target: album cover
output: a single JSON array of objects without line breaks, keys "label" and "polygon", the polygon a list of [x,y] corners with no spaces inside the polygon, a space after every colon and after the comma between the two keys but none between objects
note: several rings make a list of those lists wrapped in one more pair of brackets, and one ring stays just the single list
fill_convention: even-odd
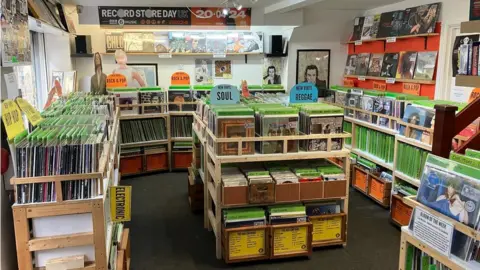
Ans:
[{"label": "album cover", "polygon": [[169,44],[170,48],[169,52],[172,53],[185,53],[187,50],[187,45],[185,41],[185,32],[169,32]]},{"label": "album cover", "polygon": [[360,102],[361,104],[361,109],[367,111],[373,112],[374,110],[374,108],[375,98],[370,96],[361,96]]},{"label": "album cover", "polygon": [[470,5],[469,20],[471,21],[476,20],[480,20],[480,0],[470,0]]},{"label": "album cover", "polygon": [[231,60],[215,60],[214,65],[214,74],[215,78],[226,79],[230,79],[233,77],[232,72],[232,65]]},{"label": "album cover", "polygon": [[124,43],[124,48],[125,52],[154,52],[154,36],[153,32],[125,32],[123,37]]},{"label": "album cover", "polygon": [[379,30],[377,36],[377,38],[393,37],[401,35],[401,31],[404,19],[405,11],[403,10],[397,10],[399,11],[394,11],[390,12],[382,13],[379,25]]},{"label": "album cover", "polygon": [[368,53],[357,54],[357,61],[355,74],[361,76],[366,76],[368,71],[370,60],[371,55],[372,54]]},{"label": "album cover", "polygon": [[356,69],[357,59],[357,55],[353,54],[355,55],[348,55],[345,69],[344,74],[345,75],[355,75]]},{"label": "album cover", "polygon": [[[298,117],[262,117],[261,122],[261,132],[262,136],[289,136],[298,134],[297,130],[298,124]],[[283,141],[269,141],[261,143],[262,146],[261,151],[264,154],[279,153],[283,153]],[[288,147],[287,145],[288,152],[298,152],[298,141],[288,141]]]},{"label": "album cover", "polygon": [[154,49],[156,53],[167,53],[170,51],[169,34],[168,32],[154,32]]},{"label": "album cover", "polygon": [[240,48],[239,52],[246,53],[244,52],[255,53],[262,53],[264,52],[263,39],[263,33],[261,32],[242,32],[238,34],[243,36],[243,41],[244,43],[242,48]]},{"label": "album cover", "polygon": [[[193,96],[191,90],[169,90],[168,93],[168,101],[171,102],[177,102],[181,103],[186,102],[193,102]],[[173,105],[169,105],[169,110],[174,111],[178,111],[180,110],[179,105],[175,105],[171,104]],[[193,110],[193,105],[183,105],[182,109],[184,110],[182,111],[189,111]]]},{"label": "album cover", "polygon": [[436,3],[432,4],[425,5],[409,8],[405,10],[405,20],[403,25],[402,35],[414,35],[430,33],[434,33],[437,21],[440,14],[441,8],[441,3]]},{"label": "album cover", "polygon": [[[430,128],[432,125],[434,117],[434,113],[429,110],[412,105],[408,105],[405,110],[404,116],[402,120],[407,123],[425,127]],[[400,126],[400,134],[406,137],[415,139],[421,141],[423,132],[421,130],[417,130],[413,128],[410,128],[409,134],[405,134],[406,130],[405,126]]]},{"label": "album cover", "polygon": [[391,100],[387,98],[381,98],[379,97],[374,99],[373,111],[377,113],[379,113],[387,115],[392,115],[392,100]]},{"label": "album cover", "polygon": [[221,54],[226,53],[227,39],[227,34],[223,32],[208,32],[206,36],[207,47],[207,51],[208,53]]},{"label": "album cover", "polygon": [[433,51],[429,52],[419,52],[417,57],[417,61],[415,71],[414,79],[420,79],[431,80],[433,79],[436,63],[437,53],[436,51]]},{"label": "album cover", "polygon": [[467,74],[468,60],[469,62],[468,55],[469,55],[468,50],[471,45],[475,42],[479,42],[479,35],[469,35],[465,36],[457,36],[454,43],[453,47],[452,58],[452,76],[454,77],[457,75]]},{"label": "album cover", "polygon": [[365,17],[356,17],[354,21],[354,27],[352,36],[351,40],[354,41],[361,40],[362,33]]},{"label": "album cover", "polygon": [[417,52],[400,52],[397,71],[396,78],[401,79],[413,79],[415,70],[415,66],[417,57]]},{"label": "album cover", "polygon": [[[165,103],[165,92],[163,91],[151,91],[153,92],[145,91],[140,91],[140,104],[150,104],[161,103]],[[142,112],[143,114],[154,113],[161,113],[166,109],[161,109],[166,107],[164,106],[148,106],[142,108]]]},{"label": "album cover", "polygon": [[380,76],[383,77],[394,78],[396,77],[398,62],[399,54],[397,53],[385,53],[382,65],[382,70]]},{"label": "album cover", "polygon": [[185,35],[186,48],[186,52],[189,53],[205,53],[207,52],[206,45],[206,37],[205,33],[199,32],[187,32]]},{"label": "album cover", "polygon": [[[115,104],[122,105],[137,105],[138,103],[138,93],[136,92],[119,92],[115,93]],[[138,114],[139,112],[139,108],[137,107],[129,107],[127,108],[120,108],[121,113],[122,115],[131,114]]]},{"label": "album cover", "polygon": [[[218,123],[218,133],[217,137],[222,138],[236,138],[255,137],[254,122],[254,117],[246,119],[235,119],[231,118],[229,119],[221,118],[217,119]],[[238,143],[234,142],[235,143],[219,143],[218,151],[219,151],[218,155],[238,155]],[[254,142],[242,142],[242,154],[254,154],[255,151],[254,146]]]},{"label": "album cover", "polygon": [[375,38],[378,31],[378,28],[380,16],[378,15],[372,15],[370,16],[366,16],[364,22],[362,31],[361,40],[367,40]]},{"label": "album cover", "polygon": [[310,129],[310,134],[329,134],[342,133],[343,131],[343,116],[333,117],[317,116],[314,116],[310,117],[310,124],[309,131]]},{"label": "album cover", "polygon": [[372,54],[371,58],[367,75],[370,76],[380,76],[383,62],[384,54]]}]

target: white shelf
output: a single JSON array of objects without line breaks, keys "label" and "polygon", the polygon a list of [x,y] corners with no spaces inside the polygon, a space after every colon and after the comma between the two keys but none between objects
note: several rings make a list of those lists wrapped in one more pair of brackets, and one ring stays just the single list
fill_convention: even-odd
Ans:
[{"label": "white shelf", "polygon": [[372,162],[376,163],[376,164],[381,166],[392,171],[393,171],[393,164],[391,163],[387,163],[384,161],[383,161],[377,157],[358,149],[352,149],[351,151],[361,157],[369,160]]},{"label": "white shelf", "polygon": [[402,173],[397,170],[395,171],[394,172],[394,177],[400,178],[400,179],[413,185],[417,187],[421,186],[420,185],[420,180],[414,178],[409,176]]},{"label": "white shelf", "polygon": [[355,119],[351,117],[345,116],[344,119],[349,122],[355,123],[355,124],[369,128],[384,133],[394,136],[394,135],[398,134],[398,131],[397,131],[384,127],[371,123],[356,119]]}]

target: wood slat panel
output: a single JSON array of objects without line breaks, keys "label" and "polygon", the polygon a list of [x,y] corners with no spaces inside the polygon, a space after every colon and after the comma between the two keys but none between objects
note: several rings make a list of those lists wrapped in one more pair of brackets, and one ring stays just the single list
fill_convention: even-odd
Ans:
[{"label": "wood slat panel", "polygon": [[82,233],[66,235],[47,237],[36,238],[32,239],[28,242],[29,250],[32,251],[47,250],[61,248],[79,246],[93,245],[93,241],[94,237],[93,232],[87,233]]}]

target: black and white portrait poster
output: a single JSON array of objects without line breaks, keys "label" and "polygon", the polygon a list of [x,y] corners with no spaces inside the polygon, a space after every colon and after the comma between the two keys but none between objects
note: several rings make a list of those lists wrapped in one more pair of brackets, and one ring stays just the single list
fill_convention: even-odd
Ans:
[{"label": "black and white portrait poster", "polygon": [[210,59],[196,59],[195,62],[195,83],[199,85],[212,85],[213,83],[213,73],[212,60]]},{"label": "black and white portrait poster", "polygon": [[274,58],[264,58],[263,79],[263,84],[270,85],[281,85],[282,83],[282,78],[284,62],[282,57],[275,58],[277,57]]},{"label": "black and white portrait poster", "polygon": [[330,52],[330,50],[321,50],[313,49],[311,50],[297,50],[297,65],[296,72],[297,74],[296,83],[307,82],[311,82],[317,87],[318,91],[318,98],[324,98],[329,85]]}]

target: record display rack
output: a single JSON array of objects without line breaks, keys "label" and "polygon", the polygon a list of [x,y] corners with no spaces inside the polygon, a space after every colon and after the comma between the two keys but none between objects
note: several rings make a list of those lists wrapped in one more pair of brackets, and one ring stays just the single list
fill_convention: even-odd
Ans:
[{"label": "record display rack", "polygon": [[382,77],[370,76],[350,75],[344,75],[344,78],[356,79],[361,81],[362,80],[368,80],[383,81],[387,83],[390,83],[386,81],[392,80],[395,82],[407,83],[424,84],[431,85],[435,85],[437,81],[433,80],[415,79],[410,79],[392,78]]},{"label": "record display rack", "polygon": [[[453,270],[474,269],[480,269],[480,263],[473,261],[467,262],[462,260],[454,255],[446,256],[437,251],[414,236],[407,226],[403,226],[402,228],[400,248],[399,265],[399,270],[406,270],[407,252],[408,245],[412,245],[449,268]],[[472,238],[476,241],[480,241],[480,232],[466,225],[436,211],[417,202],[414,196],[407,196],[403,198],[404,203],[408,205],[412,208],[420,207],[427,212],[442,219],[447,221],[454,226],[454,229],[460,232],[468,237]]]},{"label": "record display rack", "polygon": [[[22,204],[16,203],[12,206],[14,222],[18,268],[22,270],[45,269],[43,268],[33,267],[33,252],[44,252],[59,249],[86,246],[94,246],[95,261],[86,261],[84,269],[107,269],[108,265],[110,250],[108,242],[111,242],[111,231],[112,223],[109,216],[109,187],[118,184],[118,147],[119,111],[117,109],[115,118],[109,129],[110,134],[114,134],[109,140],[103,143],[103,151],[99,160],[99,171],[94,173],[57,175],[53,176],[29,177],[22,178],[12,177],[10,183],[14,186],[15,194],[19,192],[17,185],[24,184],[53,183],[57,192],[54,193],[55,201]],[[34,224],[30,220],[41,218],[62,218],[90,213],[93,231],[87,232],[41,237],[33,237],[32,232]],[[88,199],[65,200],[62,195],[62,181],[82,180],[83,179],[96,179],[101,182],[99,196]]]},{"label": "record display rack", "polygon": [[[160,140],[128,143],[121,143],[121,149],[144,147],[165,145],[166,151],[153,154],[143,153],[136,155],[120,156],[121,162],[121,168],[122,176],[132,176],[155,172],[170,171],[178,169],[182,170],[187,169],[190,162],[181,161],[188,155],[188,157],[193,150],[173,150],[173,143],[178,142],[193,142],[193,137],[176,137],[172,136],[171,123],[173,117],[189,116],[193,117],[193,111],[183,111],[183,105],[196,105],[196,102],[170,102],[166,103],[146,104],[139,104],[117,105],[119,109],[156,106],[161,107],[165,113],[157,113],[126,115],[121,115],[119,120],[135,120],[161,118],[165,119],[167,139]],[[168,111],[169,105],[177,105],[180,111]]]},{"label": "record display rack", "polygon": [[[207,126],[203,137],[206,142],[206,168],[204,178],[205,203],[204,214],[205,227],[213,231],[216,239],[216,256],[218,260],[224,258],[227,263],[281,258],[310,256],[313,247],[339,245],[346,246],[347,239],[348,210],[350,162],[350,151],[346,149],[331,151],[332,139],[340,138],[344,139],[352,137],[350,133],[283,136],[228,138],[217,138]],[[222,165],[238,163],[298,160],[312,160],[334,158],[343,159],[346,180],[328,181],[300,183],[300,194],[308,190],[320,193],[316,197],[302,200],[302,194],[295,201],[251,204],[247,200],[248,187],[231,187],[227,188],[222,185],[222,178],[221,171]],[[343,213],[334,215],[342,218],[342,239],[335,241],[312,242],[312,223],[308,222],[283,225],[266,226],[226,229],[222,228],[222,210],[226,209],[259,206],[266,206],[286,204],[297,202],[321,202],[324,201],[343,201]],[[239,230],[246,232],[259,232],[265,239],[265,252],[260,255],[231,258],[229,254],[229,241],[231,234]],[[281,228],[305,231],[308,239],[306,250],[275,254],[274,247],[275,232]],[[264,154],[242,155],[242,142],[284,141],[283,154]],[[289,141],[300,141],[306,139],[327,139],[327,151],[321,151],[289,153],[287,147]],[[226,156],[216,155],[219,143],[237,143],[238,155]],[[237,203],[229,204],[225,201],[236,201]],[[237,191],[246,196],[238,197]],[[329,217],[319,216],[318,219],[324,219]],[[202,121],[197,115],[196,120]],[[331,192],[334,188],[337,192]],[[314,186],[321,185],[322,187]]]},{"label": "record display rack", "polygon": [[381,38],[377,38],[362,40],[351,41],[344,43],[347,44],[359,44],[355,46],[358,46],[364,43],[380,41],[393,42],[393,40],[401,39],[418,38],[425,38],[433,36],[437,36],[441,34],[437,33],[427,33],[425,34],[409,35],[390,37]]}]

